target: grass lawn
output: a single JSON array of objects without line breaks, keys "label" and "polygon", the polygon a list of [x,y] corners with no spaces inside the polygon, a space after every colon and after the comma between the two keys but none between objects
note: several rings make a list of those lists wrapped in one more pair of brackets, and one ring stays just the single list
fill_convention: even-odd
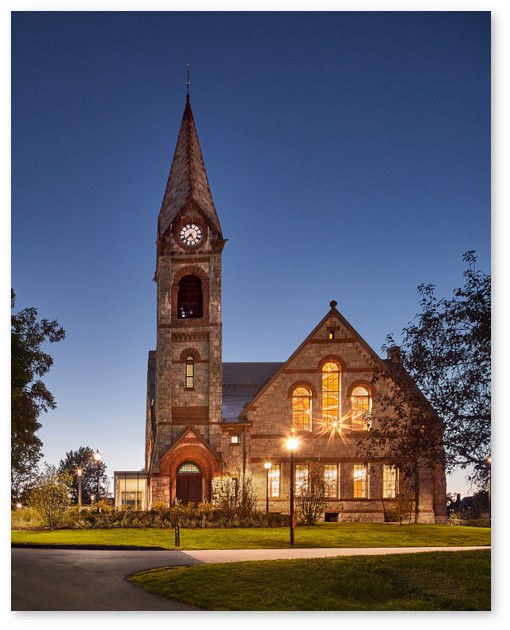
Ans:
[{"label": "grass lawn", "polygon": [[177,599],[207,610],[370,610],[374,611],[425,610],[490,610],[490,551],[464,551],[380,556],[246,562],[241,563],[198,565],[158,569],[143,572],[129,578],[134,583],[160,595]]},{"label": "grass lawn", "polygon": [[[295,535],[295,547],[376,547],[409,546],[461,546],[490,545],[490,528],[483,528],[441,525],[423,525],[417,524],[401,526],[381,524],[355,523],[322,523],[312,527],[297,527]],[[174,548],[174,533],[172,529],[89,529],[84,530],[31,531],[23,530],[12,530],[11,539],[13,543],[94,545],[129,545]],[[181,549],[231,549],[254,548],[289,548],[289,528],[260,528],[206,529],[181,529]]]}]

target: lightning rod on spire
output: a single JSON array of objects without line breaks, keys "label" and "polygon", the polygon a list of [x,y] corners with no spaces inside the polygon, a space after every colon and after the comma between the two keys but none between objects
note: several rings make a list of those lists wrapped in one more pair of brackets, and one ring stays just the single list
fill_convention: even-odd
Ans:
[{"label": "lightning rod on spire", "polygon": [[189,75],[189,71],[190,63],[189,58],[187,58],[186,67],[186,82],[187,92],[186,96],[188,104],[189,102],[189,95],[190,97],[189,90],[190,82]]}]

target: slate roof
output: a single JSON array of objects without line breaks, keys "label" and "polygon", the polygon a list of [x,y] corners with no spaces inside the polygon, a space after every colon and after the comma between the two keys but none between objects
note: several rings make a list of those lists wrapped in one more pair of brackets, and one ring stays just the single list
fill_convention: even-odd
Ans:
[{"label": "slate roof", "polygon": [[279,362],[260,362],[252,363],[231,362],[223,364],[223,392],[222,415],[224,422],[239,422],[238,418],[245,407],[253,398],[262,387],[278,370],[284,364]]},{"label": "slate roof", "polygon": [[212,226],[221,234],[221,228],[212,197],[200,147],[197,133],[189,100],[187,100],[164,196],[159,215],[158,226],[158,233],[161,238],[169,228],[174,220],[188,202],[192,201],[198,206]]}]

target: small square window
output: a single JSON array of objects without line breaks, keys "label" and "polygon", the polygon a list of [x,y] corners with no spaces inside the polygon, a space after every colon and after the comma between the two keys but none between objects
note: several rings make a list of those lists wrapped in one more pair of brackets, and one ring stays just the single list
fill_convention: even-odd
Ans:
[{"label": "small square window", "polygon": [[231,444],[239,444],[239,436],[237,435],[231,435],[231,439],[230,440]]}]

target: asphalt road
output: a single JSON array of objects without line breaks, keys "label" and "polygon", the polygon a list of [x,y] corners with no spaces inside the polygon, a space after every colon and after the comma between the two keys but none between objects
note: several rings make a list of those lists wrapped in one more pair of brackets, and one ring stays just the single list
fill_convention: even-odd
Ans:
[{"label": "asphalt road", "polygon": [[172,610],[177,611],[197,609],[189,605],[152,594],[126,580],[127,576],[143,570],[165,566],[197,564],[202,563],[180,551],[121,551],[27,549],[13,548],[11,558],[11,609],[15,611],[56,611],[73,610],[89,611],[126,610],[149,611]]}]

